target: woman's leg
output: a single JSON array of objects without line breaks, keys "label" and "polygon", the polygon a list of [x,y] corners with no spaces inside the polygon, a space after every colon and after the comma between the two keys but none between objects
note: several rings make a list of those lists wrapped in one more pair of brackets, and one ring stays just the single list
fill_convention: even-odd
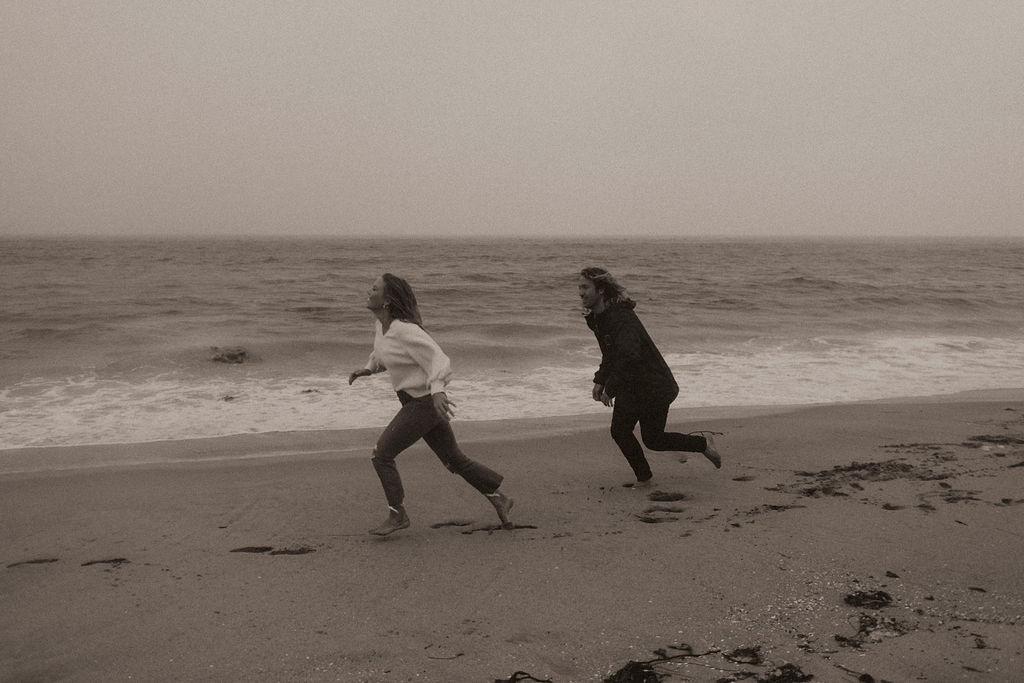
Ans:
[{"label": "woman's leg", "polygon": [[498,490],[503,480],[502,476],[489,468],[469,458],[463,453],[458,445],[451,427],[446,420],[440,419],[437,425],[423,436],[424,440],[449,471],[460,476],[471,485],[487,497],[497,512],[503,528],[514,528],[508,518],[514,502]]},{"label": "woman's leg", "polygon": [[412,445],[433,427],[440,418],[431,403],[409,398],[401,397],[402,407],[382,433],[373,452],[372,463],[380,479],[389,506],[396,509],[404,503],[404,491],[395,461],[398,454]]},{"label": "woman's leg", "polygon": [[610,431],[613,439],[618,446],[634,472],[638,482],[646,482],[652,478],[651,470],[642,448],[634,435],[634,429],[641,416],[640,407],[632,396],[620,395],[615,400]]},{"label": "woman's leg", "polygon": [[503,477],[489,468],[467,457],[461,450],[457,443],[453,430],[448,422],[438,417],[438,423],[429,431],[423,435],[424,440],[435,453],[449,471],[460,476],[480,492],[486,495],[494,493],[503,481]]}]

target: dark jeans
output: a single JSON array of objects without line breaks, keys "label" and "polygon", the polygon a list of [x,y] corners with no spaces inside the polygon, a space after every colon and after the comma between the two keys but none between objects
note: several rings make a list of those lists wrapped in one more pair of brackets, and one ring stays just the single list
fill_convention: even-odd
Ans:
[{"label": "dark jeans", "polygon": [[708,447],[705,437],[671,432],[665,432],[666,423],[671,399],[667,401],[643,399],[631,394],[623,394],[615,397],[611,427],[611,435],[633,470],[638,481],[646,481],[653,476],[644,452],[634,434],[634,429],[639,421],[643,443],[651,451],[675,451],[702,452]]},{"label": "dark jeans", "polygon": [[488,494],[497,490],[503,480],[502,476],[467,457],[458,446],[451,425],[436,411],[430,394],[416,399],[405,392],[397,392],[402,407],[386,428],[379,438],[372,458],[372,462],[382,484],[389,506],[397,507],[404,502],[404,490],[395,462],[396,456],[422,438],[438,457],[448,470],[461,476],[481,493]]}]

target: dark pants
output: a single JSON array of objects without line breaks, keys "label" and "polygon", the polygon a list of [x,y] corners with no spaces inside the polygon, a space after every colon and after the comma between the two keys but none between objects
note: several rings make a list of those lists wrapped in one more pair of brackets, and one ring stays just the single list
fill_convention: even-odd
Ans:
[{"label": "dark pants", "polygon": [[451,426],[436,410],[430,395],[415,398],[404,392],[397,392],[402,408],[385,429],[378,441],[371,460],[382,484],[389,506],[397,507],[404,502],[404,490],[395,462],[396,456],[422,438],[438,457],[448,470],[461,476],[481,493],[488,494],[497,490],[503,480],[502,476],[467,457],[458,446]]},{"label": "dark pants", "polygon": [[651,451],[674,451],[703,452],[707,447],[706,439],[702,436],[690,435],[665,431],[669,407],[673,398],[666,401],[660,400],[642,399],[630,394],[623,394],[615,397],[611,427],[611,435],[633,470],[638,481],[646,481],[653,476],[644,452],[634,434],[634,429],[639,421],[643,443]]}]

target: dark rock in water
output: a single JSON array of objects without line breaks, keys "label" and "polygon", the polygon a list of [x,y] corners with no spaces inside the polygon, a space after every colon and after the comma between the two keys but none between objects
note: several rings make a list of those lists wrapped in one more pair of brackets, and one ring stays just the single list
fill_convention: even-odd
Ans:
[{"label": "dark rock in water", "polygon": [[211,347],[213,354],[211,361],[229,364],[240,364],[249,360],[250,355],[248,351],[241,347],[227,348]]},{"label": "dark rock in water", "polygon": [[886,591],[877,591],[871,592],[859,591],[846,596],[844,600],[847,604],[857,607],[862,607],[870,609],[880,609],[888,606],[893,602],[891,597]]}]

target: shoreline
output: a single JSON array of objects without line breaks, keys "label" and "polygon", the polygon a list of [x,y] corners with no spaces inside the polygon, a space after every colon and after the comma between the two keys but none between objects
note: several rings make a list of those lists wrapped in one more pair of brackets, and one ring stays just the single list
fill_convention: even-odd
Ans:
[{"label": "shoreline", "polygon": [[[646,490],[622,487],[631,474],[607,432],[606,420],[489,424],[459,431],[468,454],[505,475],[504,491],[516,499],[512,530],[501,530],[487,500],[442,467],[423,444],[413,445],[400,461],[412,526],[385,538],[366,534],[387,512],[376,474],[363,457],[340,457],[332,434],[298,433],[196,442],[168,442],[144,448],[155,460],[145,466],[95,467],[0,475],[0,589],[8,618],[0,621],[0,680],[253,680],[364,681],[374,683],[512,680],[517,670],[554,683],[598,683],[630,666],[656,670],[666,681],[781,680],[973,680],[1011,683],[1024,667],[1024,580],[1017,562],[1024,550],[1024,389],[981,400],[981,395],[816,406],[780,412],[710,418],[675,413],[672,426],[716,429],[724,463],[717,471],[697,453],[681,464],[675,454],[649,453],[656,485]],[[348,433],[361,456],[377,430]],[[239,459],[254,444],[266,450]]]},{"label": "shoreline", "polygon": [[[358,458],[370,452],[383,426],[348,429],[277,431],[153,441],[87,444],[0,449],[0,477],[8,475],[28,475],[52,471],[143,466],[270,458]],[[955,402],[986,402],[1004,400],[1017,400],[1024,395],[1024,389],[1002,388],[923,396],[913,396],[830,403],[672,408],[669,417],[669,430],[675,424],[794,413],[827,406],[906,404],[937,404]],[[459,443],[471,444],[498,439],[522,439],[563,436],[583,431],[607,430],[611,413],[605,412],[534,418],[514,418],[499,420],[453,421]]]}]

